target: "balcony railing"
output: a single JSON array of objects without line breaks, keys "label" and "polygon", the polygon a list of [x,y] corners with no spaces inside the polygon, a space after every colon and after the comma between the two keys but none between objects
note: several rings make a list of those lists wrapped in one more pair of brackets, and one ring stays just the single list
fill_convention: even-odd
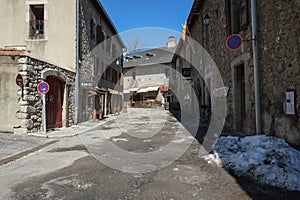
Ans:
[{"label": "balcony railing", "polygon": [[31,20],[30,23],[29,34],[29,38],[32,39],[44,39],[44,20]]}]

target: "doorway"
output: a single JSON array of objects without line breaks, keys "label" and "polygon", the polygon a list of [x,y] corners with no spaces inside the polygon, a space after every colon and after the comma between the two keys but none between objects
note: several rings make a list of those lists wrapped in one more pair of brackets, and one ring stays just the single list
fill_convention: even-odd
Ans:
[{"label": "doorway", "polygon": [[246,127],[246,102],[245,83],[245,70],[244,63],[243,63],[235,67],[235,106],[236,130],[239,131],[244,132]]},{"label": "doorway", "polygon": [[49,84],[50,88],[49,91],[46,96],[46,120],[47,124],[46,125],[47,129],[58,128],[62,127],[62,114],[63,100],[64,88],[64,84],[61,80],[56,77],[52,76],[48,76],[45,81]]}]

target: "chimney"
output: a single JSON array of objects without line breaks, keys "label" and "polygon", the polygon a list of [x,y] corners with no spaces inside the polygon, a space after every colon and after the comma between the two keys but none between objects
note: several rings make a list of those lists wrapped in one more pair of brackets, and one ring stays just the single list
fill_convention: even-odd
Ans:
[{"label": "chimney", "polygon": [[169,36],[168,38],[167,47],[175,47],[176,45],[176,40],[174,36]]}]

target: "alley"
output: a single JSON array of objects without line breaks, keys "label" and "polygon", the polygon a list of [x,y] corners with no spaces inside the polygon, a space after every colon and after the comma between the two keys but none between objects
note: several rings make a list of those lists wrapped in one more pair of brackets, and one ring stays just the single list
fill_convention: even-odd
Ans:
[{"label": "alley", "polygon": [[[199,158],[199,143],[190,136],[185,134],[185,130],[177,120],[168,112],[162,109],[140,109],[136,108],[111,119],[103,125],[91,131],[81,134],[77,137],[62,139],[58,142],[13,162],[0,166],[1,194],[0,199],[198,199],[250,199],[247,194],[227,172],[220,168],[207,164],[204,160]],[[115,145],[117,149],[125,151],[120,154],[107,149],[108,144]],[[161,151],[165,152],[151,157],[151,152],[155,154]],[[139,158],[133,161],[132,154]],[[126,152],[131,152],[127,156]],[[175,144],[176,148],[171,144]]]}]

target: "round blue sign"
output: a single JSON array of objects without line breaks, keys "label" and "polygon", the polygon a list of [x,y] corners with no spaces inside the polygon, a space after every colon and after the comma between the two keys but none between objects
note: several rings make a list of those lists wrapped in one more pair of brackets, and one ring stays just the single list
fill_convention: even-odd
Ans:
[{"label": "round blue sign", "polygon": [[227,47],[232,50],[235,50],[241,47],[242,43],[242,37],[240,35],[236,34],[233,34],[231,35],[227,38],[226,43]]},{"label": "round blue sign", "polygon": [[50,88],[48,83],[43,81],[44,82],[39,83],[37,88],[40,93],[45,94],[49,91]]}]

